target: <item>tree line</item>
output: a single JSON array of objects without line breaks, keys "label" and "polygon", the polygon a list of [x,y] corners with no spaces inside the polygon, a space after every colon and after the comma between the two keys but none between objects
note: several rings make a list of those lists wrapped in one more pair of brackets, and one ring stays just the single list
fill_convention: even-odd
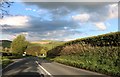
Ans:
[{"label": "tree line", "polygon": [[[25,36],[23,35],[18,35],[10,44],[10,45],[6,47],[7,46],[3,44],[4,47],[3,50],[4,51],[6,52],[5,47],[6,48],[9,47],[9,52],[8,50],[7,53],[17,54],[21,55],[25,53],[28,55],[35,56],[45,56],[47,51],[47,48],[46,47],[38,46],[32,46],[30,42],[26,40]],[[2,43],[4,43],[3,41]]]}]

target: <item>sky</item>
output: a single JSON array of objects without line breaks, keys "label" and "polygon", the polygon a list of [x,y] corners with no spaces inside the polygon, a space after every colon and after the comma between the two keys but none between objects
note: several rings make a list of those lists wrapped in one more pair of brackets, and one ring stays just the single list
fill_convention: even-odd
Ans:
[{"label": "sky", "polygon": [[8,11],[10,15],[8,16],[3,17],[5,18],[0,19],[1,30],[2,32],[0,36],[0,39],[11,40],[12,40],[18,36],[18,35],[23,34],[25,35],[27,40],[31,41],[46,40],[53,40],[64,41],[75,40],[75,39],[87,37],[99,35],[107,33],[114,32],[118,31],[118,3],[108,2],[16,2],[12,4],[10,8],[3,8]]}]

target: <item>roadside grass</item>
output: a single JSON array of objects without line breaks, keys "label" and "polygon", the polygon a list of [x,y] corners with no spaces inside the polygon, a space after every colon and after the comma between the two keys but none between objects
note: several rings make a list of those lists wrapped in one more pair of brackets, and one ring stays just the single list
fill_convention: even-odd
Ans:
[{"label": "roadside grass", "polygon": [[24,56],[23,56],[17,55],[19,56],[3,56],[9,59],[17,59],[24,58]]},{"label": "roadside grass", "polygon": [[22,54],[20,55],[21,54],[17,55],[19,54],[15,54],[12,56],[0,56],[2,68],[4,68],[10,64],[14,62],[13,59],[18,59],[26,57],[29,57],[27,56],[22,56]]},{"label": "roadside grass", "polygon": [[111,66],[110,62],[111,64],[111,61],[109,61],[109,65],[104,64],[100,64],[100,63],[96,61],[98,60],[88,59],[87,57],[83,57],[76,55],[70,55],[68,56],[60,56],[53,59],[55,61],[59,63],[66,64],[64,65],[74,66],[75,67],[84,69],[89,70],[96,72],[97,72],[109,75],[116,76],[120,76],[120,71],[118,66]]},{"label": "roadside grass", "polygon": [[[62,55],[58,56],[54,57],[56,58],[47,58],[47,60],[53,60],[60,63],[67,65],[73,66],[75,67],[89,70],[101,73],[108,75],[115,76],[120,76],[120,55],[119,57],[120,50],[119,52],[120,48],[118,47],[85,47],[85,45],[83,50],[80,46],[76,48],[74,45],[70,45],[72,46],[67,47],[69,46],[63,48],[60,54]],[[72,52],[76,52],[77,53],[72,53]],[[78,51],[79,49],[81,51]],[[75,51],[76,49],[77,51]],[[70,52],[67,52],[68,51]]]},{"label": "roadside grass", "polygon": [[2,57],[1,60],[2,58],[2,68],[4,68],[8,65],[13,62],[13,61],[6,57]]}]

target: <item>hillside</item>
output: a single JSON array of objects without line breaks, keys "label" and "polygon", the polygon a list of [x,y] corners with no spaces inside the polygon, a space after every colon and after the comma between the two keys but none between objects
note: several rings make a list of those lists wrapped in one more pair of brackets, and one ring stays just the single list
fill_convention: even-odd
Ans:
[{"label": "hillside", "polygon": [[52,41],[33,41],[35,42],[30,42],[33,44],[48,44]]},{"label": "hillside", "polygon": [[53,59],[50,60],[53,60],[57,62],[72,66],[79,68],[85,69],[98,72],[109,75],[114,76],[120,76],[120,65],[119,67],[120,61],[120,55],[119,57],[120,49],[120,39],[119,41],[120,36],[120,32],[113,32],[115,33],[110,33],[102,35],[100,35],[92,37],[84,38],[71,41],[68,42],[60,46],[58,46],[49,51],[48,52],[48,57]]},{"label": "hillside", "polygon": [[72,41],[66,42],[65,45],[77,44],[78,43],[90,44],[92,46],[120,46],[120,32],[113,32],[109,33],[96,36],[89,37],[77,39]]},{"label": "hillside", "polygon": [[41,40],[39,41],[34,41],[30,43],[35,44],[47,44],[54,43],[58,43],[62,41],[58,41],[48,40]]},{"label": "hillside", "polygon": [[0,40],[0,43],[3,43],[1,44],[3,48],[8,47],[6,48],[10,48],[10,46],[12,42],[13,41],[7,40]]},{"label": "hillside", "polygon": [[[109,33],[101,35],[91,37],[83,38],[79,39],[66,42],[62,45],[54,48],[48,52],[52,55],[55,54],[53,55],[65,54],[69,54],[70,53],[71,55],[71,51],[73,53],[78,53],[76,52],[80,50],[76,49],[80,47],[79,46],[76,48],[77,45],[86,45],[92,47],[115,47],[120,46],[120,38],[119,40],[120,36],[120,32],[112,32],[114,33]],[[66,51],[66,48],[68,52],[64,51],[63,53],[64,48]],[[68,50],[71,48],[74,48],[72,50]]]},{"label": "hillside", "polygon": [[51,49],[56,47],[57,46],[64,44],[66,42],[59,41],[47,40],[41,40],[39,41],[31,42],[31,45],[29,46],[40,46],[45,47],[49,50],[51,50]]}]

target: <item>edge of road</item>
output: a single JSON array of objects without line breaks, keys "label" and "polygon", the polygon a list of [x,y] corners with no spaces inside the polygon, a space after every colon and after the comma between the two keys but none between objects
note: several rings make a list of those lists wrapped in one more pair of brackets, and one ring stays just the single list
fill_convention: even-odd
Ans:
[{"label": "edge of road", "polygon": [[47,74],[51,77],[53,77],[52,74],[51,74],[44,68],[37,62],[39,61],[35,61],[38,66]]},{"label": "edge of road", "polygon": [[100,75],[107,77],[112,77],[101,73],[92,71],[79,68],[78,68],[71,66],[60,63],[56,62],[52,62],[55,64],[59,64],[58,65],[67,67],[72,69],[79,70],[84,72],[93,74]]},{"label": "edge of road", "polygon": [[[53,61],[52,63],[60,66],[64,67],[64,66],[68,68],[78,70],[88,73],[95,74],[99,76],[108,77],[112,77],[108,75],[107,75],[97,72],[92,71],[79,68],[78,68],[71,66],[60,63]],[[41,65],[40,64],[40,66],[41,66]]]},{"label": "edge of road", "polygon": [[19,61],[21,61],[27,58],[22,58],[20,59],[19,59],[15,61],[14,62],[9,64],[4,68],[0,71],[6,70],[5,69]]},{"label": "edge of road", "polygon": [[[61,65],[62,66],[66,66],[66,67],[75,69],[79,70],[90,73],[95,73],[99,75],[101,74],[102,75],[106,77],[111,77],[104,74],[94,72],[87,70],[77,68],[70,66],[65,65],[57,62],[52,62],[55,64]],[[44,67],[40,65],[38,61],[35,61],[35,62],[45,73],[51,77],[53,77],[53,75],[48,72],[45,68],[42,68]],[[4,68],[0,71],[2,71],[9,67],[10,66],[16,63],[17,62],[30,58],[31,57],[26,57],[28,58],[23,58],[19,59],[8,65]]]}]

